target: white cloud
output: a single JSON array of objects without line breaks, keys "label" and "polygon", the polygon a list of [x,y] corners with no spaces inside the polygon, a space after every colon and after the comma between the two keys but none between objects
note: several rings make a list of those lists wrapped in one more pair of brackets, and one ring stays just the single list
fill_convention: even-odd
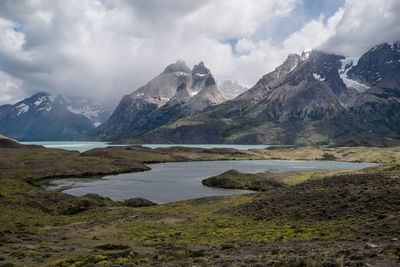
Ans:
[{"label": "white cloud", "polygon": [[[274,32],[267,30],[276,28],[290,16],[302,0],[203,0],[139,0],[135,1],[85,0],[51,1],[52,0],[18,1],[5,0],[0,2],[0,69],[8,73],[7,77],[14,79],[21,90],[15,90],[15,98],[31,94],[39,90],[68,95],[88,96],[101,101],[118,101],[122,95],[131,92],[162,71],[166,65],[181,58],[191,66],[203,60],[218,78],[237,80],[249,87],[263,75],[272,70],[284,60],[289,53],[296,53],[318,47],[331,52],[359,53],[376,43],[400,38],[399,0],[347,0],[345,6],[328,19],[323,16],[305,22],[299,30],[288,35],[284,40],[277,43],[272,36],[262,36],[263,32]],[[237,40],[234,51],[227,41]]]},{"label": "white cloud", "polygon": [[375,45],[384,42],[392,42],[400,39],[400,1],[396,0],[347,0],[343,9],[343,16],[335,28],[335,34],[330,37],[321,47],[321,48],[330,52],[356,57],[370,48]]},{"label": "white cloud", "polygon": [[26,97],[27,96],[23,90],[21,88],[22,82],[12,77],[6,73],[1,71],[0,72],[0,105],[7,104],[13,104],[19,101],[20,100],[20,96]]},{"label": "white cloud", "polygon": [[291,49],[293,52],[300,53],[303,51],[307,51],[319,47],[323,43],[336,34],[336,28],[338,24],[341,20],[343,16],[343,9],[339,9],[336,13],[325,22],[324,21],[325,18],[322,14],[318,20],[312,20],[304,25],[304,26],[300,31],[296,32],[291,35],[283,42],[283,46],[287,49]]}]

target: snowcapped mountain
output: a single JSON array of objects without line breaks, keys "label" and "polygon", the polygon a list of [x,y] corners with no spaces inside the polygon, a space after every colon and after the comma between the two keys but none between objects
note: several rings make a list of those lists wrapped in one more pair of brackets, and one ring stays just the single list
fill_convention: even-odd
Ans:
[{"label": "snowcapped mountain", "polygon": [[0,133],[19,140],[58,140],[85,132],[104,122],[110,116],[110,111],[106,108],[102,107],[98,104],[94,104],[87,100],[78,98],[70,98],[58,95],[52,95],[40,92],[13,105],[6,105],[0,106]]}]

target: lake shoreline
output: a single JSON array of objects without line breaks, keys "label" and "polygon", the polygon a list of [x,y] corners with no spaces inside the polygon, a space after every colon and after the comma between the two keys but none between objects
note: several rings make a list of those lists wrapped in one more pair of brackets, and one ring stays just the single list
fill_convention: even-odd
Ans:
[{"label": "lake shoreline", "polygon": [[[400,218],[398,203],[400,184],[400,148],[377,148],[343,147],[338,148],[316,147],[297,147],[239,151],[232,149],[211,149],[185,148],[151,149],[140,147],[117,147],[91,150],[83,153],[39,147],[14,146],[16,148],[0,148],[0,160],[2,171],[0,175],[0,231],[1,241],[0,254],[6,261],[22,265],[61,266],[104,263],[118,265],[127,261],[140,266],[165,265],[220,265],[234,262],[242,264],[276,262],[286,265],[292,263],[293,258],[301,260],[296,263],[320,263],[332,258],[341,263],[359,263],[390,262],[397,259],[398,233]],[[144,168],[144,163],[159,162],[194,162],[224,160],[230,159],[238,162],[243,159],[294,160],[306,161],[332,158],[340,162],[376,162],[379,166],[326,177],[322,176],[315,179],[300,177],[287,177],[293,185],[273,188],[265,192],[228,196],[219,196],[200,198],[147,207],[128,207],[123,203],[93,194],[79,197],[43,189],[28,184],[26,180],[59,175],[85,174],[89,170],[93,173],[118,172],[135,168]]]},{"label": "lake shoreline", "polygon": [[62,179],[52,179],[50,184],[44,187],[45,189],[58,191],[61,189],[65,193],[79,197],[89,193],[98,194],[116,201],[120,201],[134,197],[141,197],[152,201],[166,203],[208,196],[234,194],[239,193],[235,189],[254,190],[254,188],[223,188],[226,189],[232,189],[236,191],[224,190],[222,192],[221,188],[205,186],[201,182],[212,176],[218,175],[233,168],[248,173],[270,172],[282,175],[297,173],[302,177],[306,171],[315,172],[322,170],[330,170],[331,173],[337,173],[342,170],[352,171],[375,166],[375,164],[322,161],[249,160],[202,161],[173,162],[153,164],[149,164],[150,170],[138,173],[130,173],[99,177],[101,179],[86,179],[78,177]]}]

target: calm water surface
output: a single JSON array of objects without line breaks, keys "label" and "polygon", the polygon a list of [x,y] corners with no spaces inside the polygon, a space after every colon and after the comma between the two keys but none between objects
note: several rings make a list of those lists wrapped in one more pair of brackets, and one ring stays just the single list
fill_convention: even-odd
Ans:
[{"label": "calm water surface", "polygon": [[[56,148],[68,150],[76,150],[80,152],[84,152],[91,149],[97,148],[101,148],[109,146],[114,146],[116,145],[111,145],[105,142],[88,142],[66,141],[45,141],[41,142],[20,142],[23,144],[29,144],[40,145],[44,146],[48,148]],[[151,148],[164,148],[178,146],[188,147],[207,148],[205,149],[214,148],[233,148],[241,150],[256,149],[262,149],[270,146],[268,145],[248,145],[214,144],[192,144],[194,145],[186,144],[140,144],[143,146]]]},{"label": "calm water surface", "polygon": [[289,161],[267,160],[247,160],[243,161],[219,161],[185,162],[153,164],[149,165],[153,170],[143,172],[106,176],[100,179],[86,178],[75,178],[56,180],[45,187],[51,190],[61,190],[65,193],[77,196],[81,196],[89,193],[93,193],[108,197],[116,201],[137,197],[145,198],[160,203],[164,203],[209,196],[241,194],[249,192],[241,190],[229,190],[210,188],[202,185],[201,180],[208,177],[220,174],[228,170],[233,169],[247,173],[255,173],[264,171],[279,172],[302,170],[311,170],[328,169],[332,170],[349,169],[355,170],[377,165],[366,163],[354,163],[323,161]]}]

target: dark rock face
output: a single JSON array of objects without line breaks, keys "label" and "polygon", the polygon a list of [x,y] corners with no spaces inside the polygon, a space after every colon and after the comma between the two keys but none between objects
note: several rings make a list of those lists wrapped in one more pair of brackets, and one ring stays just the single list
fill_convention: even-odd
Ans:
[{"label": "dark rock face", "polygon": [[14,105],[5,105],[0,107],[0,132],[5,135],[18,140],[40,141],[41,140],[63,140],[71,138],[71,136],[80,134],[94,128],[93,123],[86,117],[81,114],[77,114],[69,110],[68,107],[55,96],[52,96],[45,93],[39,93]]},{"label": "dark rock face", "polygon": [[380,88],[374,87],[362,93],[354,102],[350,109],[355,115],[367,125],[369,133],[384,137],[399,139],[400,135],[400,89]]},{"label": "dark rock face", "polygon": [[186,66],[185,62],[181,61],[177,61],[176,63],[171,64],[166,67],[163,73],[168,73],[181,72],[188,73],[188,75],[191,71],[190,68]]},{"label": "dark rock face", "polygon": [[370,86],[379,87],[393,88],[400,89],[400,42],[395,42],[394,44],[390,45],[386,43],[378,45],[374,47],[366,53],[359,59],[358,64],[349,70],[348,76]]},{"label": "dark rock face", "polygon": [[385,137],[399,138],[400,132],[400,43],[398,42],[391,45],[387,44],[383,44],[376,46],[363,55],[358,62],[359,63],[348,71],[348,76],[370,86],[370,88],[359,95],[355,100],[353,104],[350,108],[353,113],[368,126],[368,130],[370,133]]}]

